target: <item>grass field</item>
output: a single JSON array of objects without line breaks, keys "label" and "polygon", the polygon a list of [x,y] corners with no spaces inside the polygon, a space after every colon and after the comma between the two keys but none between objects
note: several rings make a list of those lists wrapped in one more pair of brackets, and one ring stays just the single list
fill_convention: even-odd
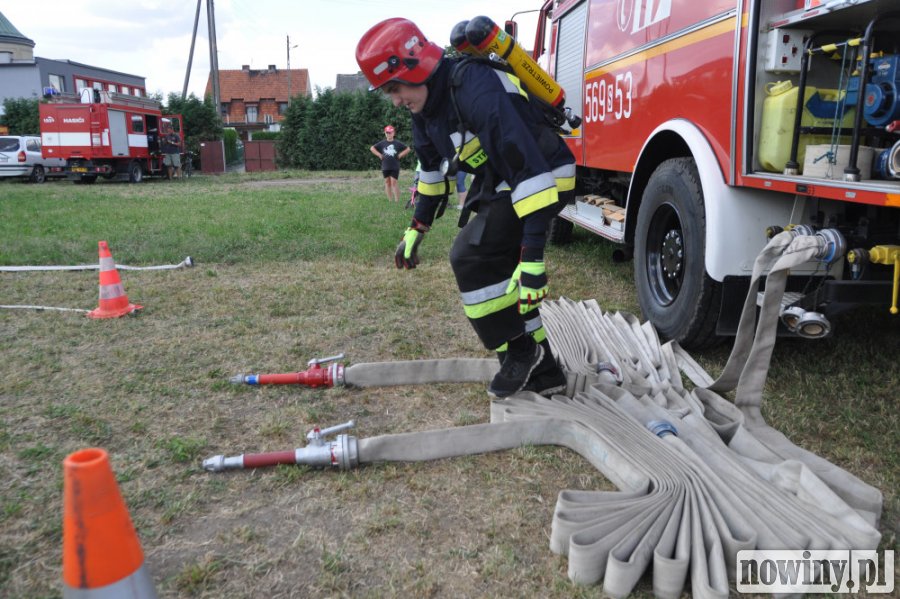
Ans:
[{"label": "grass field", "polygon": [[[234,373],[303,371],[309,359],[344,352],[348,363],[440,357],[489,357],[464,319],[447,260],[457,212],[453,211],[423,241],[421,267],[413,272],[395,271],[391,256],[410,215],[399,205],[387,202],[377,173],[279,173],[267,176],[196,177],[186,182],[98,183],[97,185],[0,183],[0,265],[96,264],[98,240],[107,240],[117,263],[131,265],[174,264],[192,255],[195,268],[163,271],[119,271],[129,298],[145,307],[136,317],[95,321],[75,312],[4,309],[0,317],[0,597],[52,597],[61,595],[61,460],[72,451],[93,445],[107,449],[161,597],[441,596],[600,597],[600,587],[576,587],[566,576],[566,560],[549,552],[548,539],[555,497],[562,489],[613,489],[581,456],[557,447],[527,447],[503,453],[422,463],[374,466],[346,472],[322,472],[296,466],[211,475],[200,468],[203,457],[304,447],[307,430],[356,419],[358,438],[487,422],[490,403],[482,385],[366,389],[233,386],[226,381]],[[800,445],[849,470],[885,493],[882,549],[896,549],[900,519],[900,424],[898,420],[900,320],[885,313],[851,313],[837,320],[835,336],[816,342],[782,338],[776,346],[763,409],[768,421]],[[552,296],[598,300],[604,309],[637,312],[631,265],[611,261],[613,246],[577,230],[575,243],[547,250]],[[0,273],[0,304],[92,309],[97,305],[97,271]],[[715,376],[728,357],[728,344],[695,357]],[[649,582],[644,580],[637,595],[649,596]]]}]

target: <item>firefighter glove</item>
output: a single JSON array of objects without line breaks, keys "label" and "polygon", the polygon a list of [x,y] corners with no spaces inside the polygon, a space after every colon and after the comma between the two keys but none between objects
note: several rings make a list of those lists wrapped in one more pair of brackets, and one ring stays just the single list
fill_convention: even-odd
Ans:
[{"label": "firefighter glove", "polygon": [[395,264],[398,269],[414,269],[420,261],[417,252],[424,235],[430,228],[414,219],[410,227],[406,228],[403,238],[396,248],[395,255]]},{"label": "firefighter glove", "polygon": [[510,280],[506,293],[511,293],[518,287],[518,308],[520,314],[525,314],[539,307],[541,302],[549,293],[548,281],[543,260],[542,252],[531,252],[523,247],[522,257]]}]

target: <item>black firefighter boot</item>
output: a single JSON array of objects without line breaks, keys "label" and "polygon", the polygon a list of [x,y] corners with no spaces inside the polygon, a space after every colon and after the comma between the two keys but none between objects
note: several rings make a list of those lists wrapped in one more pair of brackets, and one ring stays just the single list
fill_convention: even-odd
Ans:
[{"label": "black firefighter boot", "polygon": [[567,381],[565,374],[559,366],[551,350],[549,342],[545,339],[540,344],[543,350],[543,357],[541,362],[536,366],[523,390],[526,391],[531,391],[547,397],[557,393],[565,392]]},{"label": "black firefighter boot", "polygon": [[534,342],[533,338],[526,333],[508,342],[508,350],[502,362],[499,372],[495,375],[488,388],[488,394],[498,398],[505,398],[523,389],[534,369],[540,364],[544,354],[542,346]]}]

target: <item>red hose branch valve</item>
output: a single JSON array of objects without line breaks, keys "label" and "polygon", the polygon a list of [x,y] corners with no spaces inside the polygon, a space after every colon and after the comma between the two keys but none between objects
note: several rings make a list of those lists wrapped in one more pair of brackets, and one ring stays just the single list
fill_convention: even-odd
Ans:
[{"label": "red hose branch valve", "polygon": [[[336,361],[344,358],[344,353],[324,358],[313,359],[308,362],[309,369],[300,372],[276,374],[238,374],[231,378],[230,382],[236,384],[262,385],[269,384],[297,384],[315,388],[322,386],[326,387],[341,386],[345,385],[344,376],[344,365]],[[324,368],[322,367],[330,362],[334,362]]]}]

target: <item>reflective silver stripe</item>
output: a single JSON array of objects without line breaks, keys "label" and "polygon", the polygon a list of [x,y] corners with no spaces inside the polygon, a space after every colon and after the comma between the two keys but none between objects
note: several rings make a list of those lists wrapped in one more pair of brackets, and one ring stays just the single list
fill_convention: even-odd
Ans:
[{"label": "reflective silver stripe", "polygon": [[531,312],[537,312],[536,317],[530,318],[526,315],[527,320],[525,320],[525,329],[526,333],[531,333],[537,330],[542,327],[542,321],[540,317],[540,313],[535,310]]},{"label": "reflective silver stripe", "polygon": [[119,284],[103,285],[99,286],[99,299],[104,300],[124,296],[125,294],[123,285],[120,282]]},{"label": "reflective silver stripe", "polygon": [[458,131],[450,134],[451,141],[456,149],[458,150],[462,147],[464,138],[466,143],[473,140],[476,136],[473,132],[466,130],[463,136]]},{"label": "reflective silver stripe", "polygon": [[552,173],[555,178],[567,178],[576,176],[576,167],[574,163],[568,164],[557,167],[552,170]]},{"label": "reflective silver stripe", "polygon": [[510,191],[511,189],[510,185],[505,181],[500,181],[502,182],[495,187],[495,192],[498,193],[504,191]]},{"label": "reflective silver stripe", "polygon": [[527,98],[527,95],[518,83],[519,79],[514,75],[501,71],[494,70],[505,90],[509,93],[523,96]]},{"label": "reflective silver stripe", "polygon": [[475,290],[461,293],[462,300],[464,305],[476,305],[489,300],[505,296],[510,279]]},{"label": "reflective silver stripe", "polygon": [[99,258],[99,269],[107,271],[112,270],[116,267],[114,260],[112,257]]},{"label": "reflective silver stripe", "polygon": [[64,599],[118,599],[125,597],[132,599],[157,599],[157,594],[146,566],[142,565],[134,573],[120,580],[105,586],[93,588],[75,588],[64,584],[63,593]]},{"label": "reflective silver stripe", "polygon": [[419,181],[427,184],[431,184],[443,182],[445,176],[439,171],[419,171]]},{"label": "reflective silver stripe", "polygon": [[529,197],[547,189],[555,187],[556,183],[554,175],[546,172],[525,180],[518,184],[512,194],[512,199],[513,203]]}]

